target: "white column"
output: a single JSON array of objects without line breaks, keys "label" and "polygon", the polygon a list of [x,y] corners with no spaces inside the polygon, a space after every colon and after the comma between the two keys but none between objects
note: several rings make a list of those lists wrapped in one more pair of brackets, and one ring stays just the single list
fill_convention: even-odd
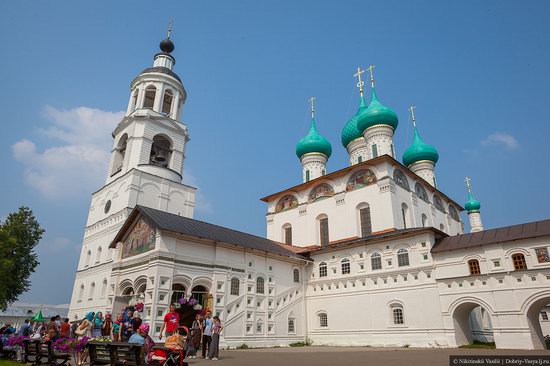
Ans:
[{"label": "white column", "polygon": [[484,229],[481,219],[481,216],[479,211],[474,211],[476,212],[469,212],[468,215],[471,228],[470,232],[472,233],[477,232],[485,230]]},{"label": "white column", "polygon": [[178,106],[180,97],[180,92],[178,91],[177,90],[174,96],[173,96],[171,108],[170,113],[170,118],[175,119],[176,119],[178,110]]},{"label": "white column", "polygon": [[153,106],[153,110],[159,113],[161,112],[161,105],[164,92],[164,84],[159,84],[161,85],[157,85],[157,91],[155,95],[154,105]]}]

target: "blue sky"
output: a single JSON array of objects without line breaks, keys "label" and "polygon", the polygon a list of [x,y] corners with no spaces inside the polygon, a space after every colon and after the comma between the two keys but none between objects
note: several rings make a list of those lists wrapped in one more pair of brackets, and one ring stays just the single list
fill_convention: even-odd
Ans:
[{"label": "blue sky", "polygon": [[0,136],[0,156],[4,173],[0,185],[0,218],[22,205],[30,205],[47,232],[38,249],[41,264],[32,279],[33,287],[21,300],[45,303],[69,303],[91,193],[103,185],[111,140],[110,133],[128,104],[130,81],[143,69],[151,65],[170,16],[174,19],[175,67],[189,93],[182,116],[191,133],[184,173],[186,181],[200,188],[196,218],[265,236],[265,206],[258,198],[301,182],[301,167],[294,153],[295,144],[309,129],[307,98],[317,96],[316,121],[320,132],[332,142],[334,152],[327,166],[330,172],[347,166],[347,154],[340,142],[340,130],[357,109],[357,92],[353,75],[357,66],[375,65],[378,99],[395,110],[401,120],[393,141],[400,157],[413,136],[406,109],[412,104],[417,106],[416,115],[422,138],[439,149],[440,159],[436,170],[440,189],[459,202],[465,202],[464,176],[472,176],[475,196],[481,201],[484,224],[488,228],[550,218],[550,173],[543,159],[547,157],[550,132],[549,86],[550,82],[550,2],[546,1],[375,1],[278,1],[119,1],[74,2],[4,1],[0,17],[3,132]]}]

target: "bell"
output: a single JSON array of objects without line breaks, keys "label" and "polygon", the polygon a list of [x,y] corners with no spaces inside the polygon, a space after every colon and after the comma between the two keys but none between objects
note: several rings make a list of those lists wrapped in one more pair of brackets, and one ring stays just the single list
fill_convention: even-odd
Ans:
[{"label": "bell", "polygon": [[160,150],[153,158],[153,160],[157,163],[162,164],[166,163],[166,158],[162,150]]}]

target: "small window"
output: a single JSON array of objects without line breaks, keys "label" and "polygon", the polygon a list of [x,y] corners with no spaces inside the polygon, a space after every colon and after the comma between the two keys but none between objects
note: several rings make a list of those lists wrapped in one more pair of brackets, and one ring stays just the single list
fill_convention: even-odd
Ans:
[{"label": "small window", "polygon": [[240,281],[238,278],[234,277],[231,279],[230,288],[230,294],[233,295],[238,296],[240,291]]},{"label": "small window", "polygon": [[362,156],[359,156],[358,159],[358,163],[362,163]]},{"label": "small window", "polygon": [[408,253],[406,249],[400,249],[397,254],[398,264],[399,267],[405,266],[409,266],[409,257]]},{"label": "small window", "polygon": [[284,228],[284,240],[285,244],[290,245],[292,245],[292,227],[290,226]]},{"label": "small window", "polygon": [[342,274],[349,274],[350,272],[350,263],[349,259],[346,258],[341,261],[341,266]]},{"label": "small window", "polygon": [[403,228],[406,229],[407,229],[407,224],[408,206],[404,203],[402,203],[402,208],[401,208],[403,224]]},{"label": "small window", "polygon": [[475,259],[473,259],[468,261],[468,265],[470,273],[470,275],[479,275],[481,274],[480,269],[479,261]]},{"label": "small window", "polygon": [[546,311],[541,311],[541,316],[543,321],[548,321],[549,319],[548,320],[548,315]]},{"label": "small window", "polygon": [[528,269],[526,263],[524,255],[520,253],[515,253],[517,254],[512,255],[512,258],[515,271],[516,270],[526,270]]},{"label": "small window", "polygon": [[370,206],[366,206],[368,207],[361,208],[359,211],[360,218],[361,232],[361,237],[365,237],[372,233],[372,228],[371,217]]},{"label": "small window", "polygon": [[156,93],[156,87],[152,85],[149,85],[145,90],[145,92],[143,104],[143,108],[149,109],[153,109]]},{"label": "small window", "polygon": [[261,323],[257,323],[257,327],[256,329],[257,333],[262,333],[263,331],[263,324]]},{"label": "small window", "polygon": [[328,327],[328,318],[326,313],[321,313],[318,315],[319,319],[319,323],[320,327]]},{"label": "small window", "polygon": [[421,217],[422,221],[422,227],[426,227],[427,225],[427,216],[424,214],[423,213]]},{"label": "small window", "polygon": [[372,154],[373,158],[379,157],[378,156],[377,144],[373,144],[372,147]]},{"label": "small window", "polygon": [[373,253],[371,257],[371,269],[374,270],[378,270],[382,269],[382,263],[380,254],[376,253]]},{"label": "small window", "polygon": [[265,292],[265,287],[264,283],[265,283],[264,279],[262,277],[258,277],[257,280],[256,289],[256,293],[260,294],[264,294]]},{"label": "small window", "polygon": [[325,246],[329,244],[329,236],[328,217],[327,219],[326,217],[319,220],[320,228],[320,242],[321,246]]},{"label": "small window", "polygon": [[305,175],[305,179],[307,183],[310,179],[310,171],[308,170],[306,170]]},{"label": "small window", "polygon": [[170,115],[173,98],[173,94],[171,90],[167,89],[164,93],[164,95],[162,107],[162,114],[166,115],[166,116]]},{"label": "small window", "polygon": [[319,277],[326,277],[328,273],[327,268],[327,264],[325,262],[321,262],[319,266]]},{"label": "small window", "polygon": [[393,306],[392,309],[393,323],[396,325],[400,325],[404,324],[404,315],[403,310],[401,306]]},{"label": "small window", "polygon": [[299,283],[300,281],[300,274],[299,269],[295,268],[293,271],[293,275],[294,283]]},{"label": "small window", "polygon": [[294,333],[295,331],[295,320],[293,319],[289,319],[288,322],[288,332],[290,333]]}]

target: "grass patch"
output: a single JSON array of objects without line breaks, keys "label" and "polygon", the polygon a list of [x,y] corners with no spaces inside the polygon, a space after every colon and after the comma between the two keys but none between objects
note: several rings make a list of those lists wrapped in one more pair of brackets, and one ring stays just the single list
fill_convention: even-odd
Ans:
[{"label": "grass patch", "polygon": [[16,362],[11,360],[0,360],[0,366],[21,366],[21,363]]},{"label": "grass patch", "polygon": [[459,346],[459,348],[479,349],[496,349],[495,342],[482,342],[475,340],[474,339],[473,343],[466,345]]},{"label": "grass patch", "polygon": [[310,346],[314,343],[313,342],[311,339],[307,339],[304,341],[302,341],[289,344],[290,347],[303,347]]},{"label": "grass patch", "polygon": [[[249,346],[248,345],[243,343],[242,345],[236,347],[236,349],[249,349]],[[0,366],[2,366],[1,364]]]}]

